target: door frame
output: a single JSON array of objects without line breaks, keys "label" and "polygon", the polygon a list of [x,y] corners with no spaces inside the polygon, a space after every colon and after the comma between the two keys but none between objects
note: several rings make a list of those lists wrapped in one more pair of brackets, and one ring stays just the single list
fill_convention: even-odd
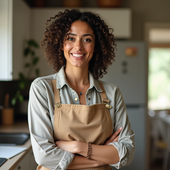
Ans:
[{"label": "door frame", "polygon": [[[149,68],[148,61],[148,56],[149,58],[148,51],[150,50],[148,50],[151,45],[150,41],[149,40],[149,33],[150,29],[156,29],[160,28],[165,29],[170,29],[170,22],[145,22],[144,25],[144,40],[146,43],[146,52],[147,50],[146,54],[147,59],[146,64],[147,64],[146,71],[147,77],[146,81],[147,85],[146,92],[148,96],[148,66]],[[150,141],[150,124],[149,117],[148,113],[146,115],[146,130],[147,128],[146,133],[146,161],[147,169],[149,170],[150,166],[151,159],[150,156],[150,148],[151,150]],[[148,112],[148,97],[147,95],[146,100],[147,112]]]}]

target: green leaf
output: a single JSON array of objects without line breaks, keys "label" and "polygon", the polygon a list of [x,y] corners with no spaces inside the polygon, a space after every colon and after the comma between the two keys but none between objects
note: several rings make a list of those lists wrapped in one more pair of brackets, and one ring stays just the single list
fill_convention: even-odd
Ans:
[{"label": "green leaf", "polygon": [[20,94],[18,97],[19,101],[22,102],[24,101],[23,95]]},{"label": "green leaf", "polygon": [[19,81],[19,85],[20,89],[24,89],[26,86],[26,82],[25,81],[21,81],[20,83]]},{"label": "green leaf", "polygon": [[23,66],[26,68],[30,66],[30,63],[27,63]]},{"label": "green leaf", "polygon": [[11,102],[12,106],[14,106],[16,104],[17,98],[13,98]]},{"label": "green leaf", "polygon": [[27,57],[30,52],[30,48],[28,47],[24,49],[24,56]]},{"label": "green leaf", "polygon": [[35,57],[32,62],[32,63],[34,66],[38,63],[39,59],[38,57]]},{"label": "green leaf", "polygon": [[16,97],[17,98],[20,94],[20,90],[17,90],[15,98]]},{"label": "green leaf", "polygon": [[20,72],[19,75],[19,79],[21,80],[25,80],[25,78],[24,74]]},{"label": "green leaf", "polygon": [[37,68],[36,67],[35,72],[36,76],[38,77],[40,73],[39,69]]},{"label": "green leaf", "polygon": [[35,51],[31,51],[31,55],[34,56],[35,55]]},{"label": "green leaf", "polygon": [[31,39],[28,41],[28,45],[31,46],[36,47],[34,48],[39,48],[39,46],[37,42],[35,40]]}]

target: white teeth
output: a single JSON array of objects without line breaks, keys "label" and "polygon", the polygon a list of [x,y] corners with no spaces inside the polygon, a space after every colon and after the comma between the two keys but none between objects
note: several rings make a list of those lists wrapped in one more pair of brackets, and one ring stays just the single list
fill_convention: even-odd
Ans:
[{"label": "white teeth", "polygon": [[84,54],[71,54],[75,57],[80,57],[84,56]]}]

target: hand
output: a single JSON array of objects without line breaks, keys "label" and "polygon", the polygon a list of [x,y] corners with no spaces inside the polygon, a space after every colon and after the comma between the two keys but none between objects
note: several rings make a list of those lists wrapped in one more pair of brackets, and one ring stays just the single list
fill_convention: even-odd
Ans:
[{"label": "hand", "polygon": [[122,127],[120,128],[107,140],[104,145],[108,145],[108,144],[113,142],[117,142],[119,137],[119,134],[123,128]]},{"label": "hand", "polygon": [[78,149],[81,144],[83,144],[83,142],[75,141],[56,141],[55,143],[58,148],[62,149],[71,153],[75,153],[73,154],[78,153]]},{"label": "hand", "polygon": [[79,155],[75,155],[74,159],[73,160],[67,169],[79,169],[90,168],[97,167],[105,165],[105,164],[99,161],[94,160],[92,159],[88,159],[84,157]]},{"label": "hand", "polygon": [[98,161],[96,161],[96,163],[97,167],[101,166],[106,165],[105,163]]}]

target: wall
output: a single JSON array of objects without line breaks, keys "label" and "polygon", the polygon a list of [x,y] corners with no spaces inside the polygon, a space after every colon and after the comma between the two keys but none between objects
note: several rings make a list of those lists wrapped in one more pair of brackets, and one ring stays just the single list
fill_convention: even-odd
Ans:
[{"label": "wall", "polygon": [[[170,4],[170,0],[122,0],[122,8],[130,8],[132,11],[132,36],[131,40],[144,40],[144,26],[145,22],[151,21],[156,22],[170,22],[170,9],[169,11]],[[61,7],[62,5],[62,0],[49,0],[47,1],[46,2],[46,6],[49,7]],[[82,0],[83,6],[84,7],[97,7],[97,0]],[[24,0],[29,4],[31,4],[31,0]]]},{"label": "wall", "polygon": [[170,1],[168,0],[142,0],[144,1],[138,0],[123,0],[122,8],[123,7],[131,8],[132,12],[132,40],[144,40],[144,26],[145,22],[151,21],[152,22],[169,22],[170,24],[170,11],[169,9],[170,5]]}]

